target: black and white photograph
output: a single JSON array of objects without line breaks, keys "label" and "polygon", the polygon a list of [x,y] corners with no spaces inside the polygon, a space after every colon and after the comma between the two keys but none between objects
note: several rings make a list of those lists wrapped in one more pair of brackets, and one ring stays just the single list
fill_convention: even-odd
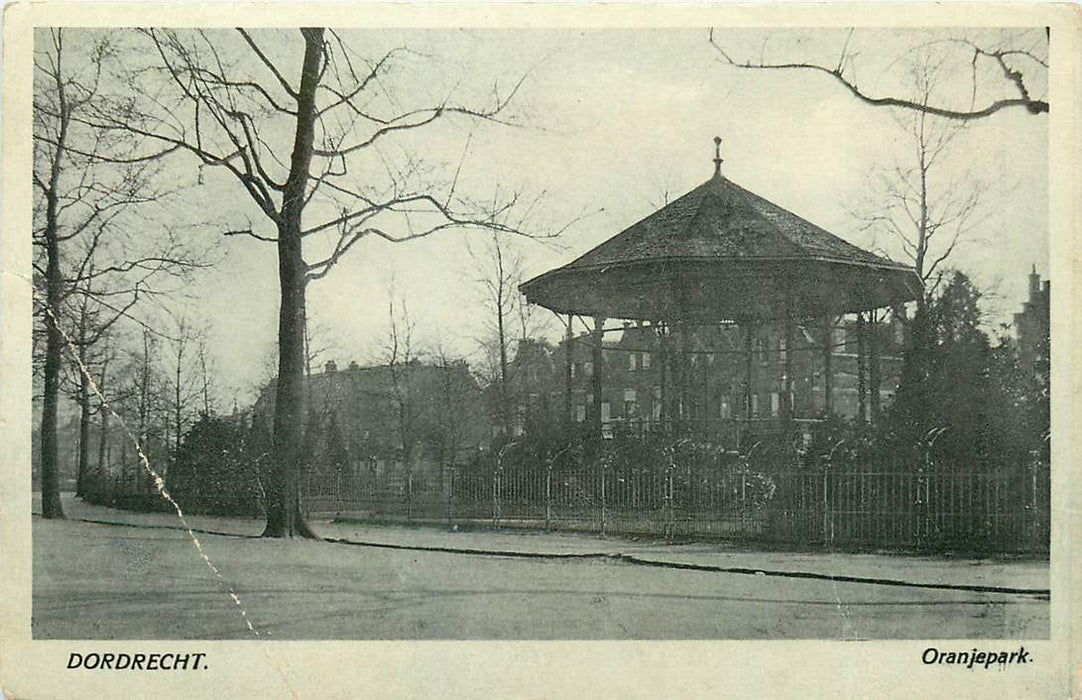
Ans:
[{"label": "black and white photograph", "polygon": [[[77,678],[119,683],[112,697],[137,697],[201,673],[263,674],[262,687],[229,686],[234,697],[355,697],[361,686],[310,677],[276,642],[398,643],[578,643],[587,655],[611,642],[694,643],[818,643],[825,674],[832,650],[903,641],[904,673],[952,678],[949,697],[1026,686],[1038,697],[1068,697],[1074,660],[1051,668],[1053,643],[1071,631],[1056,542],[1073,522],[1054,513],[1072,459],[1070,332],[1073,220],[1056,221],[1053,119],[1079,106],[1051,84],[1078,65],[1056,65],[1054,47],[1073,25],[1038,17],[992,23],[978,12],[938,24],[846,22],[731,23],[704,13],[660,21],[513,22],[456,21],[448,6],[437,21],[370,20],[341,8],[342,22],[238,20],[43,22],[25,27],[24,123],[5,132],[28,156],[5,180],[20,183],[18,228],[5,227],[5,296],[22,300],[4,365],[26,388],[5,396],[5,410],[23,415],[8,462],[26,549],[26,645],[50,645],[50,697],[79,697]],[[370,678],[364,694],[383,697],[737,697],[733,680],[633,687],[626,680],[579,695],[544,659],[509,687],[478,651],[470,682],[439,688],[422,679],[384,695]],[[209,642],[244,642],[255,668],[230,668]],[[848,697],[911,697],[895,686],[849,688]]]}]

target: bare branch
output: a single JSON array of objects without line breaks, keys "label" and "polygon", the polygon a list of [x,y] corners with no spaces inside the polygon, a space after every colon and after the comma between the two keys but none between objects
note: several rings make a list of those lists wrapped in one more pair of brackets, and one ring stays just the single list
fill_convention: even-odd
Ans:
[{"label": "bare branch", "polygon": [[274,243],[278,243],[278,238],[265,236],[255,233],[250,227],[245,229],[224,231],[223,235],[227,237],[244,235],[260,241]]},{"label": "bare branch", "polygon": [[260,60],[271,72],[288,95],[294,99],[298,99],[298,93],[289,83],[274,64],[262,51],[246,31],[242,28],[236,28],[236,31],[243,37],[245,41]]},{"label": "bare branch", "polygon": [[940,107],[908,99],[893,97],[875,97],[864,92],[843,73],[844,66],[841,61],[834,69],[811,62],[787,62],[769,63],[761,60],[757,63],[736,60],[715,40],[714,29],[709,30],[709,42],[726,65],[742,69],[759,70],[790,70],[805,71],[829,76],[842,86],[852,95],[865,104],[878,107],[894,107],[921,112],[944,118],[966,121],[984,118],[1003,110],[1015,107],[1022,107],[1032,114],[1040,114],[1049,112],[1048,101],[1032,99],[1021,80],[1021,74],[1010,69],[1004,61],[1004,52],[983,52],[999,61],[1007,78],[1019,89],[1022,97],[997,99],[980,108],[962,110]]}]

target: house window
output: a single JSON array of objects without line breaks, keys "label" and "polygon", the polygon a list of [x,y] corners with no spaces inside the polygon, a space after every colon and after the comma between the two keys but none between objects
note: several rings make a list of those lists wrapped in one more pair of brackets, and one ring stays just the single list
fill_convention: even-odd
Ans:
[{"label": "house window", "polygon": [[766,345],[762,338],[755,338],[753,342],[753,353],[758,362],[766,362]]},{"label": "house window", "polygon": [[715,361],[715,353],[711,352],[706,354],[706,361],[708,365],[713,365]]},{"label": "house window", "polygon": [[650,368],[650,352],[645,352],[641,354],[640,362],[641,364],[641,369],[646,370]]},{"label": "house window", "polygon": [[583,368],[585,376],[589,377],[593,375],[593,363],[589,361],[583,363]]},{"label": "house window", "polygon": [[629,361],[628,366],[629,371],[635,371],[637,368],[637,354],[633,352],[628,354]]},{"label": "house window", "polygon": [[773,391],[770,395],[770,411],[772,416],[777,416],[779,412],[780,402],[780,398],[779,393]]},{"label": "house window", "polygon": [[570,374],[573,379],[578,376],[579,368],[579,363],[572,363],[570,366]]},{"label": "house window", "polygon": [[611,419],[611,407],[610,402],[606,401],[601,401],[601,423],[608,423]]},{"label": "house window", "polygon": [[732,418],[732,411],[729,397],[725,395],[721,397],[720,406],[720,417],[723,419],[728,419]]},{"label": "house window", "polygon": [[758,415],[759,407],[758,394],[751,394],[751,411],[752,415]]},{"label": "house window", "polygon": [[575,421],[579,423],[585,422],[586,412],[585,405],[581,404],[575,405]]},{"label": "house window", "polygon": [[635,416],[637,413],[637,392],[633,389],[625,389],[623,393],[624,411],[624,416],[629,418]]}]

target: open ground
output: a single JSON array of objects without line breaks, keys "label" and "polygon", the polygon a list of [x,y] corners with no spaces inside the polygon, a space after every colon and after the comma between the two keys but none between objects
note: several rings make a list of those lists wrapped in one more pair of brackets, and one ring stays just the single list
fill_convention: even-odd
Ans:
[{"label": "open ground", "polygon": [[201,546],[222,577],[209,569],[175,515],[129,513],[84,505],[68,497],[70,521],[33,520],[34,592],[32,629],[35,638],[92,639],[253,638],[300,639],[779,639],[1045,638],[1049,635],[1048,562],[1012,560],[955,560],[894,555],[741,551],[721,542],[674,545],[569,535],[471,532],[319,522],[320,534],[339,541],[287,541],[257,539],[261,521],[196,516],[191,522]]}]

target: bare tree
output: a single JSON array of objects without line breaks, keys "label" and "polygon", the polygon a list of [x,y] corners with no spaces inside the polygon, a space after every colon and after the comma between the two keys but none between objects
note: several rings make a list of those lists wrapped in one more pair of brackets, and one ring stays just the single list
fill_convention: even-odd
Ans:
[{"label": "bare tree", "polygon": [[522,258],[518,251],[512,250],[497,236],[493,235],[486,240],[486,244],[479,250],[471,248],[470,252],[480,274],[476,279],[481,291],[481,302],[486,312],[485,337],[480,341],[490,368],[489,382],[496,387],[497,415],[500,428],[505,434],[510,434],[512,418],[512,379],[510,369],[511,344],[514,340],[516,319],[522,323],[522,331],[526,333],[526,308],[517,287],[522,281]]},{"label": "bare tree", "polygon": [[[84,294],[77,300],[76,311],[76,325],[73,340],[75,352],[70,369],[71,382],[74,386],[73,397],[79,409],[79,428],[77,441],[76,496],[84,498],[88,484],[90,439],[90,426],[93,415],[101,411],[101,406],[92,405],[90,384],[93,380],[89,373],[89,369],[98,363],[96,358],[92,358],[92,351],[102,338],[108,339],[107,333],[108,327],[101,323],[99,309],[93,307],[91,295]],[[108,348],[104,348],[104,353],[108,354]],[[114,321],[119,317],[115,316],[110,321]],[[108,361],[103,359],[102,365]]]},{"label": "bare tree", "polygon": [[170,395],[168,400],[172,421],[173,444],[171,452],[174,460],[179,452],[184,433],[201,404],[201,413],[210,414],[210,380],[207,372],[206,343],[205,330],[196,327],[190,319],[179,316],[168,340],[169,352]]},{"label": "bare tree", "polygon": [[396,309],[393,287],[388,306],[389,331],[384,352],[390,378],[390,396],[394,414],[394,423],[398,437],[401,459],[406,475],[407,518],[412,518],[413,468],[414,455],[422,437],[419,428],[421,408],[418,392],[416,371],[420,359],[414,344],[415,325],[410,316],[406,303],[400,300]]},{"label": "bare tree", "polygon": [[487,382],[496,389],[496,417],[500,428],[506,435],[511,432],[515,406],[517,405],[514,359],[516,344],[535,339],[551,329],[550,318],[538,314],[537,308],[527,303],[519,288],[525,277],[524,260],[521,251],[499,236],[493,235],[486,239],[483,246],[470,248],[470,253],[476,268],[477,275],[474,280],[479,290],[479,300],[486,313],[480,345],[487,368]]},{"label": "bare tree", "polygon": [[[927,288],[978,221],[984,185],[969,172],[953,177],[948,170],[950,150],[965,130],[964,125],[937,118],[925,110],[901,114],[899,124],[906,132],[911,144],[907,156],[876,171],[864,201],[852,211],[864,230],[873,234],[875,247],[890,257],[904,256],[912,263],[917,274]],[[921,104],[927,104],[936,86],[939,63],[929,58],[914,66],[912,74],[915,92]]]},{"label": "bare tree", "polygon": [[[153,219],[141,215],[141,236],[133,238],[124,223],[134,210],[159,202],[167,193],[154,185],[158,153],[133,154],[140,145],[127,134],[94,128],[87,119],[101,108],[104,75],[116,52],[107,35],[73,50],[65,48],[66,31],[53,28],[35,52],[34,130],[34,172],[35,315],[44,330],[41,458],[43,518],[64,517],[60,501],[57,456],[58,401],[63,347],[74,344],[78,375],[86,375],[89,348],[103,339],[119,318],[131,318],[134,305],[157,293],[150,280],[161,275],[181,276],[198,265],[191,253],[172,236],[147,235]],[[89,377],[81,376],[78,398],[84,430],[88,423]],[[76,330],[63,331],[64,318],[76,317]],[[80,448],[80,464],[86,468],[86,453]],[[77,309],[67,308],[74,298]]]},{"label": "bare tree", "polygon": [[[851,212],[863,230],[872,234],[874,250],[889,257],[909,259],[924,288],[924,293],[916,303],[921,306],[934,290],[959,246],[981,220],[980,213],[984,184],[968,172],[955,176],[949,172],[950,152],[967,128],[967,123],[945,119],[925,110],[899,110],[897,122],[908,138],[909,146],[904,157],[874,170],[862,202]],[[870,419],[876,423],[881,412],[879,348],[880,326],[887,318],[887,310],[873,310],[866,313],[870,329],[866,336],[868,361],[858,363],[861,386],[867,373]],[[918,104],[929,105],[941,78],[942,56],[927,50],[913,60],[910,76]],[[899,306],[889,312],[901,323],[908,325],[905,309]]]},{"label": "bare tree", "polygon": [[[837,61],[817,61],[815,57],[803,56],[773,60],[766,59],[767,41],[756,59],[735,56],[722,35],[711,28],[708,39],[719,61],[728,66],[755,71],[795,71],[828,77],[863,103],[871,106],[901,108],[939,117],[964,121],[984,118],[1006,109],[1023,108],[1031,114],[1043,114],[1049,112],[1049,104],[1042,96],[1048,69],[1048,29],[1040,28],[1001,31],[995,36],[980,32],[971,37],[962,33],[928,41],[952,52],[952,60],[969,71],[969,91],[953,90],[933,101],[912,96],[873,95],[860,86],[857,76],[860,52],[853,47],[855,30],[851,29],[835,53]],[[889,65],[904,65],[906,56],[901,56]]]},{"label": "bare tree", "polygon": [[433,351],[433,365],[439,369],[438,398],[435,413],[433,443],[441,465],[441,487],[448,467],[458,461],[461,451],[468,439],[467,426],[477,418],[473,413],[474,403],[472,390],[476,390],[475,380],[470,375],[468,365],[465,360],[454,355],[441,345]]},{"label": "bare tree", "polygon": [[[102,479],[109,472],[111,459],[110,440],[110,410],[99,401],[98,407],[99,423],[98,452],[96,468],[98,474]],[[115,352],[111,347],[107,347],[104,351],[97,382],[99,390],[103,395],[110,389],[109,366],[115,359]]]},{"label": "bare tree", "polygon": [[210,416],[213,412],[212,389],[213,361],[207,354],[207,337],[205,333],[201,333],[198,338],[197,353],[200,381],[199,387],[202,400],[202,416]]},{"label": "bare tree", "polygon": [[[125,348],[109,358],[109,392],[99,385],[102,394],[108,397],[108,408],[102,412],[103,417],[115,412],[130,431],[131,439],[120,440],[120,458],[115,465],[129,495],[150,489],[151,481],[141,465],[138,453],[142,453],[152,462],[170,455],[173,450],[172,431],[173,427],[171,366],[163,360],[162,345],[171,339],[166,336],[159,336],[148,326],[140,329],[140,335]],[[107,419],[101,425],[105,441],[109,439]],[[130,453],[133,441],[137,454]],[[106,456],[110,449],[106,445]]]},{"label": "bare tree", "polygon": [[[397,48],[370,62],[357,54],[337,32],[305,27],[296,34],[268,36],[238,28],[235,32],[151,30],[142,31],[157,65],[133,74],[133,95],[118,98],[119,109],[98,115],[94,123],[157,141],[164,148],[187,154],[200,167],[225,171],[262,213],[267,231],[250,221],[230,231],[277,247],[280,301],[274,434],[275,456],[265,537],[316,536],[301,515],[298,490],[304,387],[304,329],[307,284],[321,278],[364,239],[377,238],[396,243],[417,240],[451,228],[478,227],[509,234],[524,234],[525,221],[511,219],[519,197],[512,195],[494,204],[472,202],[457,193],[458,173],[441,187],[424,163],[409,156],[391,164],[386,148],[398,137],[452,117],[506,123],[506,112],[522,81],[505,91],[496,86],[487,105],[472,107],[445,100],[408,107],[391,91],[393,67],[410,52]],[[313,257],[305,256],[306,243],[323,250]]]}]

